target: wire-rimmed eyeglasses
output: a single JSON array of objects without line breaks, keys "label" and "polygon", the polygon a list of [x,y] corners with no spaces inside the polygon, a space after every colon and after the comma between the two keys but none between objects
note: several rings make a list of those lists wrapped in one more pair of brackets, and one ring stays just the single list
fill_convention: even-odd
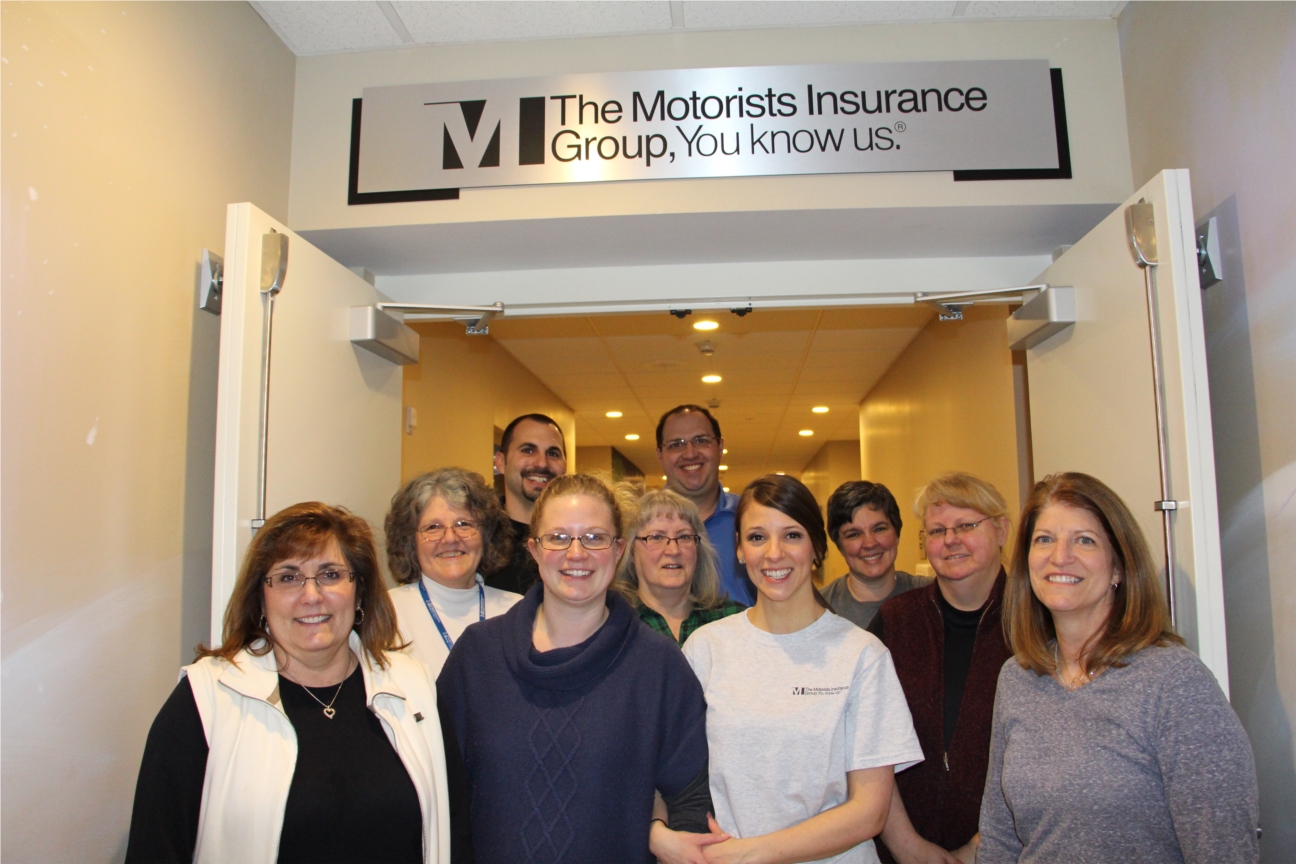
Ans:
[{"label": "wire-rimmed eyeglasses", "polygon": [[947,528],[942,526],[925,530],[927,539],[939,541],[943,540],[948,536],[951,541],[958,539],[974,530],[984,522],[992,517],[983,517],[981,520],[954,525]]},{"label": "wire-rimmed eyeglasses", "polygon": [[444,539],[447,531],[451,531],[456,536],[461,539],[468,539],[475,536],[479,533],[479,527],[477,523],[471,520],[461,519],[454,522],[449,525],[443,525],[439,523],[432,523],[417,530],[419,537],[428,542],[439,542]]},{"label": "wire-rimmed eyeglasses", "polygon": [[341,568],[324,568],[312,576],[295,569],[286,569],[273,572],[263,578],[265,585],[275,591],[290,592],[301,592],[308,580],[314,580],[320,591],[338,590],[348,583],[356,581],[353,571]]},{"label": "wire-rimmed eyeglasses", "polygon": [[675,543],[680,550],[696,548],[701,536],[697,534],[683,534],[673,537],[663,534],[655,533],[650,535],[638,536],[635,539],[643,543],[648,548],[655,551],[668,548],[670,543]]},{"label": "wire-rimmed eyeglasses", "polygon": [[542,535],[537,539],[541,548],[550,551],[560,551],[568,549],[574,541],[578,541],[585,551],[600,551],[608,549],[612,546],[615,539],[612,535],[599,532],[589,532],[578,535],[570,535],[562,533],[550,533]]},{"label": "wire-rimmed eyeglasses", "polygon": [[705,449],[716,445],[718,438],[714,436],[702,434],[688,439],[682,438],[673,439],[663,442],[662,449],[668,452],[678,452],[683,450],[691,443],[695,449]]}]

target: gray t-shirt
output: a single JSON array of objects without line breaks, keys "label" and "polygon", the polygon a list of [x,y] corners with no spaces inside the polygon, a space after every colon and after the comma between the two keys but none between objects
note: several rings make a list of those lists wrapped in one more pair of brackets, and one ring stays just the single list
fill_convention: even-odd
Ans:
[{"label": "gray t-shirt", "polygon": [[907,591],[927,585],[932,581],[930,577],[915,576],[897,569],[895,585],[888,597],[881,601],[859,601],[850,593],[848,581],[851,577],[847,574],[837,579],[825,588],[823,593],[836,614],[851,621],[861,628],[867,628],[885,599]]},{"label": "gray t-shirt", "polygon": [[1238,864],[1258,861],[1258,791],[1253,756],[1245,732],[1207,667],[1185,647],[1144,648],[1124,668],[1112,669],[1072,693],[1050,676],[1039,676],[1008,659],[998,679],[989,765],[980,818],[981,843],[977,864],[1008,862],[1058,862],[1096,864],[1136,860],[1143,864]]},{"label": "gray t-shirt", "polygon": [[[710,788],[716,819],[724,831],[743,839],[791,827],[847,800],[847,771],[893,765],[900,771],[924,758],[889,652],[876,637],[827,611],[811,625],[791,634],[771,634],[753,626],[746,611],[698,628],[682,648],[701,684],[706,698]],[[874,864],[878,859],[871,839],[825,861],[847,864]]]}]

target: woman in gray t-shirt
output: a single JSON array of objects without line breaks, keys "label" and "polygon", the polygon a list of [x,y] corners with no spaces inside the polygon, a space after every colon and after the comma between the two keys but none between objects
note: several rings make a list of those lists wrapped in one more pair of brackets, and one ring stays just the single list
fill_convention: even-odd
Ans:
[{"label": "woman in gray t-shirt", "polygon": [[895,566],[902,523],[900,509],[892,493],[882,484],[858,480],[845,482],[829,497],[827,505],[827,533],[847,561],[848,572],[827,586],[823,593],[835,613],[862,628],[867,628],[885,600],[892,596],[930,583],[931,579],[896,570]]},{"label": "woman in gray t-shirt", "polygon": [[1257,862],[1258,793],[1253,758],[1245,732],[1210,672],[1171,629],[1157,571],[1140,528],[1123,501],[1101,481],[1082,473],[1053,474],[1036,485],[1022,513],[1003,614],[1014,658],[1005,664],[999,678],[989,765],[980,819],[979,864],[1006,862],[1110,862],[1137,859],[1141,862]]}]

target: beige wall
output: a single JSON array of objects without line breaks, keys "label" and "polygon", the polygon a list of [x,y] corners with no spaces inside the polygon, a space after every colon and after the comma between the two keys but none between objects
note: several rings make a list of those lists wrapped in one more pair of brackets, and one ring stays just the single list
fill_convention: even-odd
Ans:
[{"label": "beige wall", "polygon": [[1292,721],[1296,710],[1296,589],[1291,561],[1296,557],[1296,358],[1296,174],[1291,166],[1296,143],[1296,5],[1291,3],[1131,3],[1121,15],[1122,53],[1135,186],[1167,167],[1190,169],[1196,219],[1217,214],[1224,238],[1225,280],[1206,291],[1203,300],[1209,367],[1223,554],[1230,688],[1233,704],[1251,737],[1260,781],[1263,861],[1296,861],[1296,761],[1293,757]]},{"label": "beige wall", "polygon": [[965,307],[965,320],[958,322],[931,321],[863,400],[860,407],[862,478],[888,486],[897,499],[904,522],[896,567],[912,573],[919,559],[919,521],[911,514],[914,497],[923,484],[944,471],[968,471],[994,484],[1007,500],[1015,519],[1019,504],[1017,436],[1012,357],[1007,345],[1005,320],[1007,312],[1004,306]]},{"label": "beige wall", "polygon": [[490,482],[495,428],[503,430],[512,419],[524,413],[543,413],[556,420],[565,433],[570,471],[575,470],[577,459],[574,414],[567,405],[489,336],[468,336],[462,323],[420,323],[412,325],[420,334],[420,364],[405,367],[404,405],[416,408],[419,422],[414,434],[402,436],[402,480],[441,466],[460,466],[477,472]]},{"label": "beige wall", "polygon": [[[832,492],[845,482],[861,479],[860,442],[853,440],[840,441],[828,441],[807,464],[801,473],[801,480],[813,492],[826,521],[827,517],[827,501]],[[828,556],[823,566],[823,577],[826,584],[847,573],[847,565],[839,550],[830,540]]]},{"label": "beige wall", "polygon": [[[865,26],[671,33],[572,40],[439,45],[305,57],[300,59],[294,123],[290,225],[297,231],[346,227],[673,213],[695,213],[850,208],[1094,203],[1111,204],[1125,199],[1131,190],[1116,28],[1112,20],[1079,21],[902,23]],[[674,68],[1017,58],[1043,58],[1064,70],[1070,142],[1075,178],[1067,182],[1039,180],[1004,183],[955,183],[950,172],[730,178],[579,184],[464,190],[459,200],[347,207],[344,191],[348,174],[352,102],[367,86]]]},{"label": "beige wall", "polygon": [[196,309],[196,271],[201,248],[223,249],[227,203],[249,200],[282,220],[286,217],[295,59],[248,5],[234,3],[4,4],[0,9],[3,98],[3,721],[4,860],[89,862],[121,860],[136,774],[147,728],[208,628],[218,318]]}]

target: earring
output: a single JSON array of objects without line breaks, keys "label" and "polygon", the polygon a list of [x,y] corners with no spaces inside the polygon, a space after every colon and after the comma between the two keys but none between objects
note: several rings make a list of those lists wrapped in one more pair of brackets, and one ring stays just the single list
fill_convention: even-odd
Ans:
[{"label": "earring", "polygon": [[363,623],[365,615],[363,607],[357,607],[356,611],[357,617],[352,627],[359,628]]}]

